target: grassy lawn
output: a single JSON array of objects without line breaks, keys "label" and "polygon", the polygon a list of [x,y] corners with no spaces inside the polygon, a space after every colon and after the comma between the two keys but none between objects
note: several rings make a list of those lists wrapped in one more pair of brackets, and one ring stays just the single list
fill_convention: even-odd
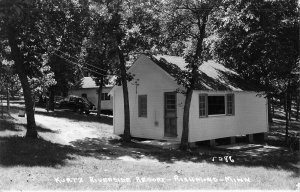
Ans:
[{"label": "grassy lawn", "polygon": [[[0,189],[5,190],[103,190],[107,189],[114,190],[134,190],[165,189],[170,190],[181,189],[296,189],[299,182],[299,153],[285,148],[272,147],[275,145],[280,146],[281,142],[276,142],[281,136],[284,124],[280,121],[275,121],[270,134],[271,140],[267,141],[269,147],[236,152],[225,151],[203,147],[187,152],[182,152],[177,150],[163,149],[143,144],[141,142],[123,143],[118,136],[113,135],[112,124],[112,117],[99,118],[93,115],[88,116],[62,111],[47,113],[42,109],[37,109],[36,117],[40,139],[34,140],[24,138],[26,118],[17,117],[18,108],[12,108],[12,118],[6,115],[2,118],[0,114]],[[212,161],[212,157],[223,157],[231,156],[234,162],[222,162]],[[300,122],[292,122],[296,132]]]}]

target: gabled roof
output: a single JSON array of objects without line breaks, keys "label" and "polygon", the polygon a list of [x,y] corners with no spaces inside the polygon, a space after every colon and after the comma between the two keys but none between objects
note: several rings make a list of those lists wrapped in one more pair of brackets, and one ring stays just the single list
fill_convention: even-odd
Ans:
[{"label": "gabled roof", "polygon": [[[252,86],[248,83],[243,80],[235,72],[212,60],[203,63],[199,68],[199,73],[198,80],[200,80],[196,83],[195,90],[220,90],[241,91],[245,90],[249,91],[254,90]],[[156,55],[154,56],[148,56],[152,61],[168,73],[173,77],[176,78],[176,74],[188,70],[184,67],[187,65],[183,57],[172,56],[166,55]]]},{"label": "gabled roof", "polygon": [[92,88],[97,87],[95,81],[91,78],[93,77],[83,77],[82,80],[82,88]]},{"label": "gabled roof", "polygon": [[[95,80],[91,77],[83,77],[82,79],[81,88],[97,88],[100,86],[97,86]],[[111,87],[113,86],[113,82],[116,77],[114,76],[112,76],[109,81],[108,84],[105,85],[105,87]]]}]

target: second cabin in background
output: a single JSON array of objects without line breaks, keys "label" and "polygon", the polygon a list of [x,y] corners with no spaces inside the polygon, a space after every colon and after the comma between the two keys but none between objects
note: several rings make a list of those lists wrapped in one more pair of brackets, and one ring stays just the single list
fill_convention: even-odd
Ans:
[{"label": "second cabin in background", "polygon": [[[84,77],[82,80],[82,84],[81,88],[73,89],[72,89],[67,93],[70,95],[74,95],[84,97],[86,96],[89,101],[91,101],[97,108],[98,98],[98,93],[97,91],[99,86],[96,86],[95,81],[91,78],[93,77]],[[111,91],[112,87],[112,85],[105,85],[107,86],[103,86],[102,90],[101,99],[101,111],[105,111],[111,113],[112,113],[113,107],[113,100],[111,96],[107,94]]]}]

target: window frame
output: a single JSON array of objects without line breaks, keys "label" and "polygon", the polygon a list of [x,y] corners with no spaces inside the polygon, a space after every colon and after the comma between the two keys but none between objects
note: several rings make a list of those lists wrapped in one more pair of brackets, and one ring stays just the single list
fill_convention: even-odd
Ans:
[{"label": "window frame", "polygon": [[[226,94],[226,115],[229,116],[234,116],[235,114],[235,97],[234,93],[230,93]],[[232,97],[231,106],[231,110],[232,110],[230,114],[229,112],[229,97]]]},{"label": "window frame", "polygon": [[[199,94],[198,99],[199,108],[198,113],[199,111],[199,117],[202,118],[208,117],[208,107],[207,103],[208,105],[207,99],[208,101],[208,94]],[[200,107],[200,102],[200,97],[203,97],[204,98],[204,102],[201,102],[203,105],[204,103],[204,107]],[[202,116],[201,113],[200,111],[203,111],[204,109],[204,113]]]},{"label": "window frame", "polygon": [[[208,95],[207,98],[207,115],[208,117],[221,116],[225,116],[226,114],[226,95],[222,94],[211,94],[213,95]],[[215,96],[224,97],[224,113],[217,114],[213,114],[209,115],[208,113],[209,111],[208,98],[211,97],[217,97]]]},{"label": "window frame", "polygon": [[[147,95],[143,94],[145,95],[138,95],[138,117],[145,118],[147,118],[148,112],[148,102]],[[147,101],[144,103],[142,103],[142,99],[144,99]],[[145,109],[142,109],[143,106],[145,106]]]},{"label": "window frame", "polygon": [[[215,117],[222,116],[235,116],[235,94],[233,93],[215,94],[210,94],[210,95],[206,93],[200,93],[198,96],[198,112],[199,118]],[[208,107],[209,109],[208,102],[208,97],[212,97],[215,96],[220,96],[224,97],[224,109],[225,113],[221,114],[216,114],[208,115]],[[232,99],[231,103],[232,109],[231,113],[229,113],[229,103],[228,98],[231,97],[232,97]],[[200,104],[203,104],[203,98],[202,99],[201,103],[200,102],[201,98],[199,97],[204,97],[204,108],[203,105],[201,108]],[[203,114],[203,107],[204,109],[205,107],[205,114]]]},{"label": "window frame", "polygon": [[110,100],[110,95],[107,94],[109,93],[101,93],[101,101],[106,101]]},{"label": "window frame", "polygon": [[106,101],[110,100],[110,95],[107,93],[106,92],[105,100],[108,100]]}]

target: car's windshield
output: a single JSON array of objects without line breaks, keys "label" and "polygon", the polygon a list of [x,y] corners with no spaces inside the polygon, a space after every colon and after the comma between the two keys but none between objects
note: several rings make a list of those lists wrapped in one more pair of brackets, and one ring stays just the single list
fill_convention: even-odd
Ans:
[{"label": "car's windshield", "polygon": [[78,98],[78,102],[83,103],[85,101],[81,98]]},{"label": "car's windshield", "polygon": [[83,97],[82,99],[87,102],[89,101],[87,98]]}]

